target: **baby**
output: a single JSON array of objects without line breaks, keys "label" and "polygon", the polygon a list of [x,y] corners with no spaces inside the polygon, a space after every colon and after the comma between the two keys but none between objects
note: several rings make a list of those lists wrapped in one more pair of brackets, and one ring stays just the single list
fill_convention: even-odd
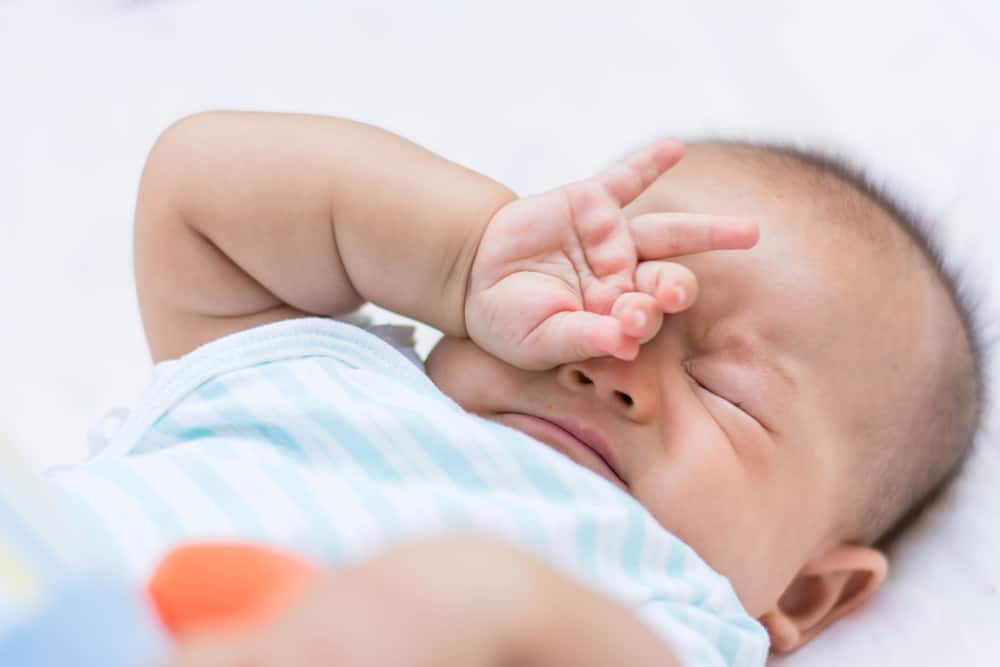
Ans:
[{"label": "baby", "polygon": [[[555,565],[564,588],[583,584],[602,593],[594,609],[579,603],[578,631],[611,626],[623,641],[652,629],[665,645],[644,655],[691,665],[760,665],[772,649],[790,652],[866,600],[887,576],[883,546],[960,466],[977,427],[982,399],[980,351],[957,289],[907,215],[850,173],[825,160],[783,148],[712,142],[683,147],[672,140],[657,143],[592,178],[527,198],[385,131],[345,120],[304,115],[215,112],[188,117],[166,131],[150,154],[139,191],[135,240],[138,299],[158,379],[94,462],[52,477],[99,546],[137,578],[173,543],[194,538],[252,538],[298,549],[334,565],[361,563],[401,540],[459,529],[489,533]],[[426,373],[375,336],[327,317],[351,311],[369,301],[432,325],[446,334],[426,360]],[[467,564],[492,563],[482,576],[501,571],[476,545]],[[639,639],[623,644],[615,662],[637,658]],[[460,643],[468,613],[449,626]],[[437,558],[417,548],[414,563]]]}]

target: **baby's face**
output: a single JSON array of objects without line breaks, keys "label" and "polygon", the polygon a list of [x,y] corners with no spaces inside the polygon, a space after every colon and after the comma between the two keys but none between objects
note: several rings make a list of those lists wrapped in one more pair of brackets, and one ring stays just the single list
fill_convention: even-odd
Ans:
[{"label": "baby's face", "polygon": [[[443,338],[427,361],[428,372],[436,384],[467,410],[531,435],[632,494],[665,526],[729,579],[749,612],[756,617],[771,608],[805,562],[840,540],[835,533],[850,480],[845,479],[854,431],[883,387],[871,368],[891,368],[878,341],[886,336],[906,339],[907,316],[894,306],[891,318],[878,310],[870,270],[857,270],[866,260],[835,237],[795,218],[818,213],[745,177],[736,166],[694,152],[631,206],[629,215],[655,210],[680,210],[752,216],[761,226],[761,242],[751,251],[719,251],[677,258],[698,277],[701,292],[693,308],[666,318],[662,329],[632,363],[606,357],[540,371],[524,371],[491,357],[467,339]],[[548,420],[572,426],[594,449],[562,432]]]}]

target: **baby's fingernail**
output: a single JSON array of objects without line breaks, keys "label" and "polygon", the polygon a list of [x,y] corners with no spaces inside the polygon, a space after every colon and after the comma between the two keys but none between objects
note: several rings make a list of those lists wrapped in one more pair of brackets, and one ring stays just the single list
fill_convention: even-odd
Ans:
[{"label": "baby's fingernail", "polygon": [[680,286],[676,286],[674,289],[674,293],[676,304],[680,305],[686,302],[686,290]]},{"label": "baby's fingernail", "polygon": [[642,311],[637,311],[634,315],[634,320],[635,326],[639,328],[643,327],[646,323],[646,316]]}]

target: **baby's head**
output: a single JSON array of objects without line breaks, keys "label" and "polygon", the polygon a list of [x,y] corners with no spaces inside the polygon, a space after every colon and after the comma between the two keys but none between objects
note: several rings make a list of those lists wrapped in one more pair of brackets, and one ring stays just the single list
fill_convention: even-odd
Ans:
[{"label": "baby's head", "polygon": [[[666,318],[660,333],[630,362],[608,357],[567,364],[545,371],[525,371],[499,361],[466,339],[443,338],[427,360],[428,371],[437,385],[469,411],[525,431],[629,491],[662,523],[730,581],[747,610],[767,625],[776,650],[791,650],[864,600],[886,576],[882,547],[958,468],[977,430],[983,398],[980,349],[955,285],[906,214],[849,171],[825,159],[785,149],[718,142],[690,146],[685,158],[628,207],[629,216],[652,211],[683,211],[750,216],[760,225],[761,241],[750,251],[717,251],[676,258],[696,274],[701,290],[692,308]],[[573,423],[586,439],[605,439],[606,461],[586,448],[570,448],[524,414]]]}]

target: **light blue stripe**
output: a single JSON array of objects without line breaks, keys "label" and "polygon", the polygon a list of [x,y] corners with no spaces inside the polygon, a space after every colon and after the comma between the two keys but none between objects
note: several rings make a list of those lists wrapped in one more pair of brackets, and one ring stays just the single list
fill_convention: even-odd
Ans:
[{"label": "light blue stripe", "polygon": [[289,465],[268,465],[264,467],[268,474],[306,515],[311,528],[320,536],[319,542],[322,546],[325,556],[335,560],[339,559],[342,548],[338,530],[332,521],[329,513],[308,489],[308,487],[297,471]]},{"label": "light blue stripe", "polygon": [[[427,417],[408,408],[400,402],[388,403],[383,399],[366,391],[365,397],[395,413],[399,422],[412,438],[450,479],[458,486],[465,489],[483,492],[488,489],[465,458],[447,442],[447,438],[427,421]],[[328,377],[340,383],[337,369],[331,368],[330,359],[318,359],[317,365]]]},{"label": "light blue stripe", "polygon": [[[305,409],[302,413],[309,417],[318,419],[321,425],[325,424],[333,437],[350,452],[359,457],[359,461],[370,475],[377,478],[399,481],[399,474],[381,459],[380,454],[364,441],[360,434],[342,420],[338,421],[333,419],[328,415]],[[380,522],[389,529],[398,532],[400,524],[397,512],[387,499],[362,485],[352,484],[351,488],[376,522]],[[219,415],[224,419],[235,419],[245,423],[252,423],[253,417],[248,411],[237,404],[230,394],[228,403],[221,411],[218,398],[226,392],[223,386],[222,391],[212,390],[202,394],[207,400],[210,407],[214,410],[219,410]],[[277,386],[283,386],[305,402],[311,401],[303,387],[292,378],[293,382]],[[279,368],[277,364],[265,363],[254,368],[264,377]],[[238,505],[243,504],[230,491]],[[296,387],[304,393],[295,393]],[[281,370],[274,374],[281,376]]]},{"label": "light blue stripe", "polygon": [[181,521],[170,505],[166,502],[132,470],[121,470],[106,463],[92,465],[88,469],[91,473],[103,478],[118,487],[123,493],[136,499],[157,528],[165,542],[170,543],[183,537],[184,531]]},{"label": "light blue stripe", "polygon": [[453,497],[440,493],[434,493],[433,498],[438,510],[445,520],[446,525],[452,526],[472,523],[469,513]]},{"label": "light blue stripe", "polygon": [[377,522],[381,524],[381,528],[397,536],[402,533],[400,520],[395,508],[386,497],[373,490],[370,484],[350,482],[349,486],[360,499],[364,506]]},{"label": "light blue stripe", "polygon": [[622,565],[627,574],[634,578],[639,578],[640,560],[641,552],[643,545],[645,530],[644,514],[630,502],[628,510],[628,521],[622,555]]},{"label": "light blue stripe", "polygon": [[494,436],[505,444],[506,449],[535,488],[545,497],[554,500],[571,500],[574,496],[573,492],[553,472],[552,467],[548,462],[544,462],[537,454],[539,447],[549,447],[521,432],[485,419],[481,419],[476,421],[482,426],[491,430]]},{"label": "light blue stripe", "polygon": [[[401,478],[398,472],[386,462],[377,448],[370,443],[366,437],[346,420],[331,399],[322,403],[322,410],[313,407],[303,408],[302,413],[335,440],[335,444],[347,452],[350,457],[369,475],[375,479],[399,482]],[[313,406],[317,404],[317,398],[286,368],[277,364],[268,364],[259,368],[262,374],[282,393],[306,406]],[[332,379],[340,384],[338,378],[333,374]]]},{"label": "light blue stripe", "polygon": [[[33,527],[23,521],[19,515],[6,507],[1,507],[0,514],[2,514],[4,543],[11,549],[23,557],[25,563],[30,563],[33,571],[40,574],[42,579],[49,579],[47,575],[61,571],[64,566],[57,553],[48,548],[37,527]],[[49,528],[58,529],[58,523]]]},{"label": "light blue stripe", "polygon": [[304,459],[304,453],[300,444],[283,428],[277,425],[267,423],[247,409],[228,390],[220,380],[215,379],[204,383],[196,389],[195,393],[207,401],[214,411],[230,424],[243,426],[255,430],[267,441],[276,445],[286,453],[300,459]]},{"label": "light blue stripe", "polygon": [[398,403],[395,407],[401,418],[400,422],[418,444],[451,479],[459,487],[469,491],[486,492],[489,488],[477,474],[472,466],[457,448],[453,447],[444,434],[434,427],[426,417]]},{"label": "light blue stripe", "polygon": [[690,626],[691,624],[691,616],[688,608],[680,604],[672,604],[670,607],[670,613],[684,624]]},{"label": "light blue stripe", "polygon": [[708,588],[690,578],[687,582],[691,591],[691,596],[688,601],[692,606],[700,607],[706,603],[710,592]]},{"label": "light blue stripe", "polygon": [[[230,444],[224,438],[224,431],[232,431],[238,435],[238,428],[224,425],[219,430],[203,427],[194,427],[184,426],[175,421],[170,414],[166,413],[153,425],[157,432],[167,437],[172,438],[176,441],[160,449],[164,449],[171,446],[178,446],[188,444],[202,439],[215,441],[206,445],[206,450],[214,454],[221,454],[233,459],[240,458]],[[137,452],[138,455],[149,452]]]},{"label": "light blue stripe", "polygon": [[722,623],[719,637],[716,643],[718,649],[724,659],[728,665],[733,665],[738,655],[742,642],[740,634],[727,623]]},{"label": "light blue stripe", "polygon": [[387,462],[380,452],[363,433],[352,426],[332,404],[319,409],[311,408],[303,410],[303,415],[323,430],[332,440],[328,446],[341,449],[372,479],[397,483],[401,482],[401,477],[397,470]]},{"label": "light blue stripe", "polygon": [[[554,472],[554,466],[542,458],[540,454],[547,445],[538,441],[519,431],[485,419],[476,418],[475,424],[492,431],[491,435],[503,443],[505,454],[512,458],[538,493],[555,506],[568,507],[568,503],[573,501],[576,495]],[[515,514],[532,543],[541,546],[549,543],[550,537],[539,521],[528,513]],[[589,538],[593,544],[590,549],[590,555],[584,556],[596,573],[596,522],[592,528],[594,535]],[[594,521],[592,517],[581,514],[581,520]],[[584,527],[583,540],[588,540],[586,533],[588,528]],[[577,538],[579,548],[581,535],[578,531]]]},{"label": "light blue stripe", "polygon": [[184,474],[209,498],[225,513],[233,520],[237,527],[247,530],[262,536],[267,534],[254,512],[244,503],[242,499],[217,471],[194,453],[178,453],[170,458]]},{"label": "light blue stripe", "polygon": [[[264,534],[264,528],[252,510],[206,461],[193,458],[220,454],[232,459],[242,458],[222,441],[212,443],[210,452],[199,452],[195,450],[179,450],[174,458],[179,468],[219,507],[241,526],[252,526],[259,534]],[[322,508],[321,504],[312,499],[301,482],[290,483],[286,480],[279,488],[294,500],[305,512],[328,531],[334,544],[337,543],[337,533],[329,519],[330,513]],[[364,489],[352,488],[355,494],[375,520],[384,522],[390,529],[398,531],[399,521],[394,508],[383,498]],[[267,468],[273,479],[284,466],[271,464]],[[214,438],[214,432],[208,429],[199,429],[205,432],[203,437]],[[286,476],[293,475],[292,468],[287,468]]]},{"label": "light blue stripe", "polygon": [[596,551],[597,523],[593,516],[589,514],[585,514],[580,517],[577,526],[576,537],[577,557],[580,562],[589,572],[596,573]]},{"label": "light blue stripe", "polygon": [[129,569],[129,561],[122,549],[120,542],[103,517],[90,503],[83,494],[75,493],[70,497],[66,495],[66,489],[59,487],[69,501],[65,505],[79,521],[77,525],[81,536],[92,539],[88,540],[88,545],[105,566],[114,571],[123,571]]},{"label": "light blue stripe", "polygon": [[518,513],[512,509],[508,513],[513,515],[515,519],[519,520],[522,531],[523,539],[537,548],[544,548],[549,549],[551,546],[550,534],[545,530],[542,524],[533,514],[523,513]]},{"label": "light blue stripe", "polygon": [[[322,426],[373,478],[397,481],[401,478],[396,470],[387,464],[378,450],[362,435],[337,413],[337,406],[326,402],[321,410],[305,410],[305,415]],[[410,419],[400,420],[412,437],[459,486],[478,491],[489,490],[461,454],[444,443],[444,437],[433,428],[422,427],[419,422],[427,420],[414,411],[407,411]],[[352,489],[375,520],[382,523],[384,528],[399,532],[400,521],[394,506],[382,495],[363,485],[351,484]],[[285,394],[306,403],[316,403],[316,393],[308,391],[298,379],[280,364],[264,364],[256,367]],[[545,532],[536,518],[511,510],[529,541],[540,546],[547,543]],[[340,362],[326,357],[316,357],[317,365],[327,376],[342,386]],[[453,515],[457,512],[466,513],[457,506],[443,507],[439,498],[438,506]],[[344,390],[349,394],[358,390],[344,386]],[[389,408],[398,411],[401,406],[393,405]],[[376,403],[385,403],[372,397]]]},{"label": "light blue stripe", "polygon": [[[153,429],[160,434],[175,441],[172,445],[181,442],[188,442],[204,438],[210,438],[214,436],[214,432],[208,428],[202,427],[184,426],[178,423],[171,417],[170,413],[164,413],[153,425]],[[158,449],[162,449],[170,445],[162,445],[142,451],[150,451]]]},{"label": "light blue stripe", "polygon": [[[431,425],[421,428],[420,423],[429,424],[427,417],[407,408],[399,402],[391,403],[383,398],[359,387],[364,393],[364,397],[394,414],[405,413],[406,419],[400,419],[399,423],[408,431],[413,441],[427,453],[441,470],[459,487],[481,493],[488,492],[489,488],[475,473],[471,466],[459,452],[446,444],[447,438]],[[548,548],[549,538],[540,521],[533,515],[519,510],[504,502],[503,507],[519,527],[522,540],[538,549]],[[316,365],[329,377],[340,384],[341,380],[337,377],[339,370],[335,368],[329,359],[319,358]],[[350,392],[351,387],[345,387],[346,391]]]},{"label": "light blue stripe", "polygon": [[698,665],[717,664],[718,652],[708,648],[708,644],[704,643],[701,643],[694,647],[691,657],[690,665]]},{"label": "light blue stripe", "polygon": [[[162,420],[158,419],[150,427],[145,433],[141,434],[138,438],[129,448],[121,453],[125,456],[147,454],[163,450],[175,445],[180,441],[174,432],[169,432],[159,426]],[[194,435],[198,438],[198,433]]]},{"label": "light blue stripe", "polygon": [[669,550],[665,567],[668,574],[672,577],[677,578],[681,578],[685,571],[685,549],[680,545],[676,539],[669,539]]}]

